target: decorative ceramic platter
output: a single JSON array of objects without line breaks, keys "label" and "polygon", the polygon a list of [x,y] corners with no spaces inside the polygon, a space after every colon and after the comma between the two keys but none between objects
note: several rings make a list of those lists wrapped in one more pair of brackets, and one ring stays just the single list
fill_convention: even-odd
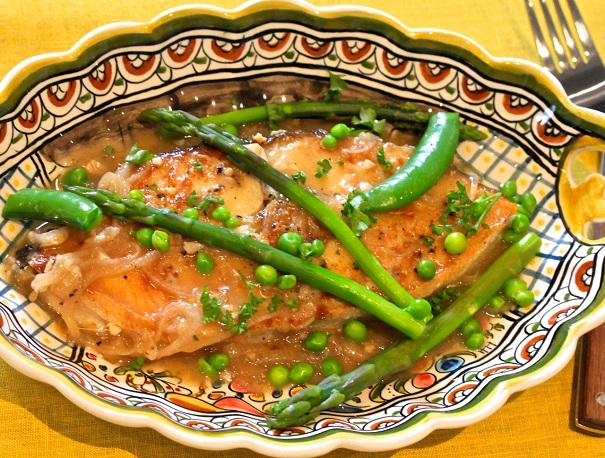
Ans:
[{"label": "decorative ceramic platter", "polygon": [[[215,449],[246,447],[268,455],[311,456],[342,447],[373,451],[409,446],[436,429],[467,426],[494,412],[513,393],[540,383],[564,367],[574,353],[578,337],[605,319],[603,272],[605,253],[602,245],[571,232],[559,206],[557,184],[568,147],[579,137],[589,135],[597,143],[605,138],[605,117],[571,105],[554,79],[527,62],[497,60],[463,36],[432,30],[408,30],[394,19],[372,10],[342,7],[319,9],[304,3],[252,2],[233,12],[198,6],[172,10],[147,24],[113,25],[96,30],[67,53],[33,58],[16,68],[0,85],[0,203],[18,188],[49,185],[70,161],[56,152],[57,138],[77,138],[95,118],[118,116],[132,108],[168,98],[182,107],[197,101],[206,106],[227,92],[276,96],[278,91],[294,100],[311,93],[314,86],[327,84],[328,70],[339,74],[361,93],[374,92],[398,100],[409,100],[460,112],[464,119],[490,134],[484,142],[460,144],[458,156],[493,187],[515,178],[522,192],[531,191],[539,200],[532,228],[544,239],[541,252],[522,274],[538,298],[534,307],[508,312],[491,322],[486,345],[480,350],[455,353],[436,358],[428,371],[365,390],[357,400],[324,413],[312,424],[280,431],[268,428],[262,415],[267,405],[290,393],[250,393],[235,384],[218,383],[204,393],[167,374],[125,368],[102,359],[96,352],[68,344],[61,328],[42,307],[13,289],[2,274],[0,281],[0,357],[30,377],[47,382],[85,410],[114,423],[153,428],[170,438],[196,448]],[[0,250],[3,258],[26,228],[16,221],[0,220]]]}]

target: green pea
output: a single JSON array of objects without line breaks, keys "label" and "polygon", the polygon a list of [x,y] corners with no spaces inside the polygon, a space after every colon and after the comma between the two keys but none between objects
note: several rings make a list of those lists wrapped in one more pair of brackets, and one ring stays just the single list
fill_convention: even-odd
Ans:
[{"label": "green pea", "polygon": [[271,385],[276,388],[280,388],[287,384],[289,379],[289,370],[285,366],[281,365],[276,365],[271,368],[268,373],[268,379]]},{"label": "green pea", "polygon": [[343,372],[343,368],[341,364],[338,359],[331,357],[322,361],[321,367],[321,371],[323,376],[327,377],[331,375],[341,375]]},{"label": "green pea", "polygon": [[512,180],[510,180],[501,185],[501,189],[500,190],[502,194],[503,195],[509,199],[517,194],[517,186],[516,181]]},{"label": "green pea", "polygon": [[229,229],[234,229],[239,226],[239,220],[236,216],[230,215],[224,222],[224,226]]},{"label": "green pea", "polygon": [[477,319],[471,317],[464,322],[460,329],[461,332],[463,336],[467,337],[471,335],[480,331],[480,325]]},{"label": "green pea", "polygon": [[306,260],[312,257],[313,257],[312,246],[310,242],[304,242],[299,246],[299,250],[300,256],[303,260]]},{"label": "green pea", "polygon": [[485,342],[485,337],[483,333],[479,332],[476,332],[469,334],[465,341],[466,347],[472,350],[477,350],[483,347]]},{"label": "green pea", "polygon": [[424,299],[416,299],[410,303],[405,309],[408,313],[414,317],[415,319],[422,320],[430,315],[432,311],[432,307],[428,301]]},{"label": "green pea", "polygon": [[520,234],[513,232],[515,231],[511,228],[506,228],[502,233],[502,240],[508,244],[512,244],[516,242],[522,238],[524,234]]},{"label": "green pea", "polygon": [[515,234],[525,234],[529,230],[530,224],[529,218],[526,214],[518,213],[512,217],[510,221],[509,225]]},{"label": "green pea", "polygon": [[463,233],[459,232],[452,232],[447,235],[444,242],[444,246],[446,251],[451,254],[460,254],[465,249],[467,241],[466,237]]},{"label": "green pea", "polygon": [[323,255],[325,251],[325,246],[323,241],[318,239],[316,239],[311,242],[314,257],[318,257]]},{"label": "green pea", "polygon": [[319,352],[325,349],[328,343],[329,335],[319,332],[312,332],[305,338],[304,344],[305,348],[311,351],[315,352]]},{"label": "green pea", "polygon": [[506,298],[512,302],[516,302],[516,296],[522,291],[527,290],[527,286],[526,282],[520,279],[516,278],[513,278],[506,280],[503,286],[502,290]]},{"label": "green pea", "polygon": [[535,196],[529,192],[526,192],[520,196],[520,200],[519,202],[524,209],[528,212],[530,216],[534,211],[537,205],[537,202]]},{"label": "green pea", "polygon": [[222,353],[213,353],[208,359],[208,364],[214,369],[218,372],[222,371],[228,366],[230,359],[229,355]]},{"label": "green pea", "polygon": [[343,333],[346,338],[355,342],[363,342],[367,337],[368,331],[366,326],[362,321],[352,319],[345,322],[343,329]]},{"label": "green pea", "polygon": [[282,275],[277,278],[277,287],[282,290],[289,289],[293,288],[297,284],[297,280],[296,276],[291,274],[286,274],[288,275]]},{"label": "green pea", "polygon": [[195,208],[187,208],[182,212],[182,216],[184,216],[195,220],[199,219],[199,211]]},{"label": "green pea", "polygon": [[520,291],[515,297],[515,303],[520,307],[527,307],[533,304],[535,299],[535,295],[532,291],[525,289],[527,290]]},{"label": "green pea", "polygon": [[232,124],[223,124],[221,127],[226,131],[232,135],[237,137],[240,135],[236,126]]},{"label": "green pea", "polygon": [[322,145],[326,148],[331,149],[335,148],[337,144],[337,140],[333,135],[329,134],[328,134],[323,137],[322,141]]},{"label": "green pea", "polygon": [[135,236],[138,242],[143,246],[147,248],[152,248],[152,237],[154,230],[150,228],[144,227],[146,228],[142,228],[135,232]]},{"label": "green pea", "polygon": [[519,203],[517,205],[517,214],[522,214],[528,217],[528,219],[532,216],[531,212],[528,211],[524,206]]},{"label": "green pea", "polygon": [[198,271],[204,274],[208,274],[213,270],[214,264],[213,259],[206,253],[200,250],[197,255],[196,262],[196,267]]},{"label": "green pea", "polygon": [[151,236],[151,243],[153,247],[159,251],[165,252],[169,250],[170,244],[170,237],[168,233],[164,231],[154,230]]},{"label": "green pea", "polygon": [[314,372],[314,370],[310,363],[302,362],[298,362],[293,365],[289,372],[289,377],[292,382],[300,384],[307,382],[312,376]]},{"label": "green pea", "polygon": [[354,129],[350,128],[346,124],[342,123],[338,123],[333,126],[330,131],[331,136],[338,140],[339,139],[343,139],[349,135]]},{"label": "green pea", "polygon": [[202,357],[198,359],[198,367],[203,373],[209,377],[214,377],[218,375],[218,371],[207,361]]},{"label": "green pea", "polygon": [[417,273],[421,279],[426,280],[430,280],[434,278],[436,273],[436,267],[434,262],[428,259],[422,259],[418,264],[416,268]]},{"label": "green pea", "polygon": [[300,254],[302,259],[306,260],[313,257],[318,257],[322,255],[325,251],[325,246],[322,240],[317,239],[310,242],[304,242],[300,244],[299,249]]},{"label": "green pea", "polygon": [[230,211],[228,208],[222,205],[220,205],[213,209],[213,210],[211,214],[212,218],[213,218],[218,221],[224,222],[225,221],[231,216]]},{"label": "green pea", "polygon": [[85,186],[88,180],[88,175],[87,170],[81,167],[77,167],[71,169],[64,174],[63,179],[63,184],[67,186]]},{"label": "green pea", "polygon": [[494,310],[498,310],[502,308],[505,305],[506,301],[502,296],[496,295],[491,298],[488,302],[489,307],[493,309]]},{"label": "green pea", "polygon": [[85,168],[81,167],[77,167],[69,170],[64,174],[62,180],[64,185],[71,186],[85,186],[88,181],[88,174]]},{"label": "green pea", "polygon": [[141,190],[137,189],[134,189],[129,191],[128,196],[130,198],[144,203],[145,199],[144,195]]},{"label": "green pea", "polygon": [[297,233],[293,232],[286,232],[281,235],[278,241],[278,249],[294,256],[299,256],[299,247],[304,241],[301,235]]},{"label": "green pea", "polygon": [[276,284],[278,278],[278,274],[276,270],[273,266],[267,264],[263,264],[258,266],[255,270],[255,278],[261,285],[266,286],[272,286]]}]

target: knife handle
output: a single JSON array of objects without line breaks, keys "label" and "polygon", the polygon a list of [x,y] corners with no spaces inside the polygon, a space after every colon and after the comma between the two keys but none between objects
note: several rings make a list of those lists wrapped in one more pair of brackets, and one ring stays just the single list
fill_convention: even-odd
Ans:
[{"label": "knife handle", "polygon": [[577,378],[576,426],[581,429],[600,434],[605,434],[605,325],[601,325],[581,338],[581,344]]}]

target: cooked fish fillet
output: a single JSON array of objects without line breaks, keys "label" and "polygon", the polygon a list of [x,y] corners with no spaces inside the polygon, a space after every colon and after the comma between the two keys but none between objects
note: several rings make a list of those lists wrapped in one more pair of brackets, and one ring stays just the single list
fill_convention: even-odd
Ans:
[{"label": "cooked fish fillet", "polygon": [[[239,307],[250,299],[250,293],[265,299],[248,323],[247,335],[304,329],[309,326],[331,328],[352,317],[364,316],[364,312],[334,297],[300,284],[291,290],[281,291],[274,287],[256,287],[251,290],[243,278],[253,279],[256,264],[220,249],[205,246],[177,235],[172,235],[170,251],[162,253],[142,248],[131,234],[134,225],[113,221],[106,217],[100,227],[87,236],[69,228],[70,236],[53,244],[38,247],[28,259],[36,273],[32,285],[33,293],[42,297],[66,322],[71,338],[82,345],[93,345],[106,356],[140,356],[155,359],[181,352],[192,352],[233,336],[222,324],[205,322],[200,298],[204,290],[236,319]],[[186,208],[191,194],[219,196],[242,223],[237,229],[274,246],[283,231],[297,231],[307,240],[323,239],[326,247],[324,255],[313,262],[376,289],[334,237],[312,217],[252,176],[232,167],[220,152],[204,145],[162,153],[144,166],[125,165],[102,180],[103,185],[124,193],[131,189],[141,189],[149,205],[170,208],[178,212]],[[378,214],[378,222],[361,236],[363,241],[400,283],[414,296],[425,297],[442,287],[461,280],[502,250],[500,234],[517,207],[501,198],[483,221],[489,226],[468,239],[466,251],[459,255],[450,255],[443,249],[443,238],[437,238],[433,246],[427,247],[422,237],[431,235],[430,224],[437,221],[447,205],[446,195],[460,181],[473,199],[486,189],[452,166],[429,192],[413,203],[397,210]],[[290,175],[304,170],[307,178],[304,184],[338,212],[349,193],[355,189],[366,189],[382,181],[406,160],[414,149],[410,146],[397,146],[368,133],[339,141],[337,148],[327,150],[321,144],[322,132],[276,133],[254,150],[265,156],[273,166]],[[422,258],[432,259],[437,267],[437,275],[430,281],[420,280],[414,268]],[[212,256],[215,266],[211,274],[202,274],[195,269],[195,257],[200,248]],[[394,167],[386,170],[376,161],[379,146]],[[326,158],[332,167],[324,176],[314,176]],[[275,296],[283,301],[274,312],[269,309]],[[293,309],[283,304],[295,299],[299,306]],[[200,219],[216,224],[207,214]]]}]

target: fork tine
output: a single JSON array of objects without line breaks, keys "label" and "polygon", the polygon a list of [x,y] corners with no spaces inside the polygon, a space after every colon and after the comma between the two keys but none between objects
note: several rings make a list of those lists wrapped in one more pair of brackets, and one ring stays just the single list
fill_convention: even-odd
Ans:
[{"label": "fork tine", "polygon": [[574,0],[567,0],[568,7],[575,24],[575,28],[583,48],[583,53],[586,61],[597,55],[595,46],[585,24],[584,20]]},{"label": "fork tine", "polygon": [[[556,59],[554,62],[556,71],[560,73],[560,72],[564,71],[567,66],[567,56],[563,45],[559,35],[558,28],[555,23],[545,0],[541,0],[542,11],[543,13],[547,28],[551,32],[550,37],[553,48],[556,55]],[[559,9],[561,8],[557,1],[555,2]]]},{"label": "fork tine", "polygon": [[[573,16],[576,26],[570,24],[562,9],[561,4],[564,0],[554,2],[556,12],[562,30],[569,55],[568,63],[574,68],[581,60],[582,58],[578,49],[575,38],[572,34],[571,29],[577,28],[577,24],[580,23],[583,25],[582,17]],[[576,11],[579,12],[573,0],[567,1],[567,5],[571,12],[572,5],[574,6]],[[586,30],[585,26],[583,30]]]},{"label": "fork tine", "polygon": [[[596,50],[575,1],[573,0],[526,0],[525,4],[530,24],[534,34],[537,49],[545,67],[557,77],[572,101],[577,104],[605,111],[605,67]],[[549,1],[555,4],[551,8],[547,7]]]},{"label": "fork tine", "polygon": [[548,38],[543,34],[542,29],[539,24],[534,5],[533,0],[526,0],[526,8],[530,22],[530,25],[534,34],[534,37],[537,49],[542,61],[546,67],[551,73],[555,73],[557,71],[555,63],[551,57],[551,54],[546,40],[550,41],[550,37]]}]

